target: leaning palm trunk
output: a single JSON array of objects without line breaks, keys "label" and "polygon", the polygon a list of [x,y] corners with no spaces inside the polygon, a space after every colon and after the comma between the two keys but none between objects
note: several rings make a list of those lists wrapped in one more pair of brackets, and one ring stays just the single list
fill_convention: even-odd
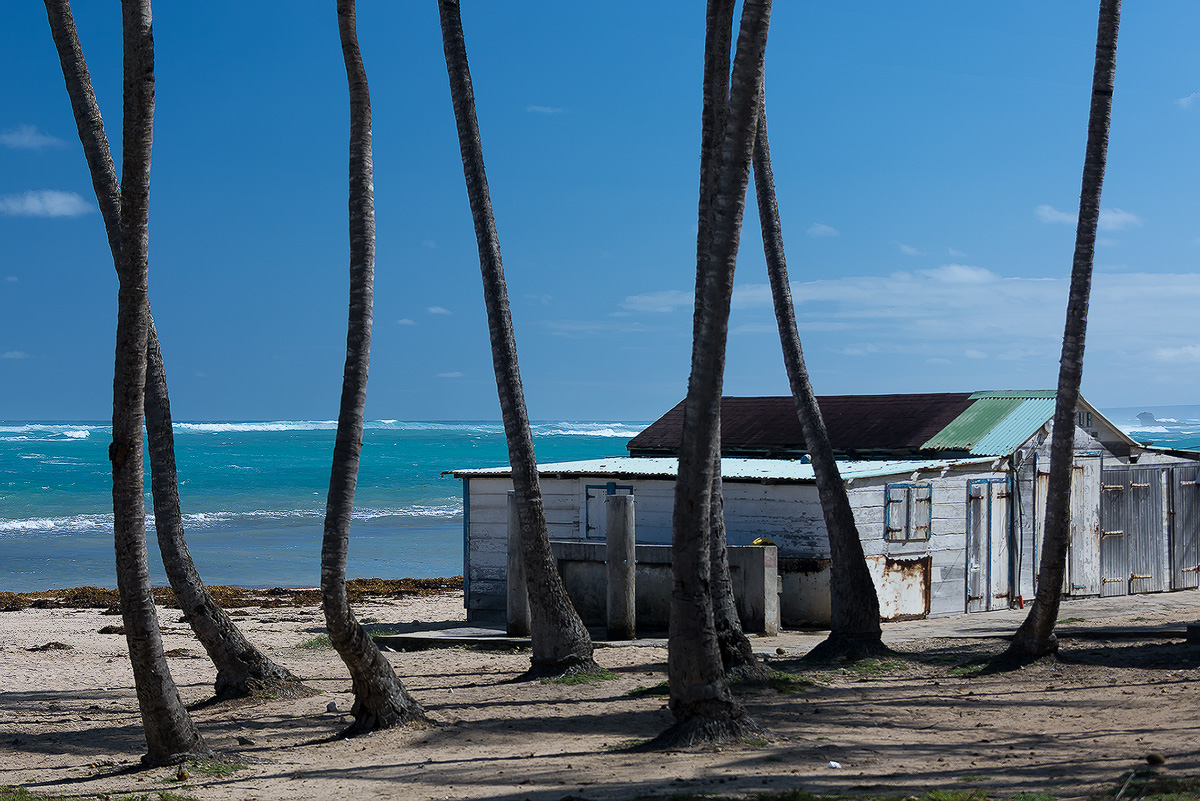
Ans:
[{"label": "leaning palm trunk", "polygon": [[[163,363],[152,316],[148,326],[145,420],[151,467],[156,531],[166,573],[180,606],[217,670],[215,696],[221,698],[280,688],[281,684],[296,679],[248,642],[226,613],[213,600],[197,574],[184,540],[176,473],[170,407]],[[120,189],[103,123],[67,0],[45,0],[52,35],[59,54],[61,67],[115,264],[120,260],[120,229],[121,207]]]},{"label": "leaning palm trunk", "polygon": [[[698,270],[702,301],[697,305],[690,377],[685,409],[672,522],[673,587],[670,618],[668,671],[671,709],[677,722],[651,742],[654,747],[676,747],[738,739],[757,729],[730,691],[721,661],[714,624],[711,585],[711,511],[714,470],[719,451],[719,417],[729,313],[737,251],[762,86],[763,62],[770,11],[770,0],[747,0],[744,5],[728,101],[728,115],[722,138],[722,152],[713,205],[711,245],[707,254],[700,254],[704,267]],[[721,68],[711,49],[706,46],[705,71],[706,85],[714,71]],[[709,5],[709,25],[714,21],[713,2]]]},{"label": "leaning palm trunk", "polygon": [[517,354],[498,238],[486,176],[458,0],[438,0],[447,70],[468,194],[478,246],[496,382],[512,472],[530,604],[532,657],[528,678],[597,672],[591,638],[567,595],[550,548],[532,438],[518,366]]},{"label": "leaning palm trunk", "polygon": [[117,581],[134,679],[148,750],[142,761],[153,766],[211,754],[184,707],[166,662],[152,594],[146,545],[142,448],[143,409],[149,317],[148,288],[148,201],[154,101],[153,44],[149,0],[124,0],[122,7],[124,51],[123,132],[119,282],[112,435],[114,529]]},{"label": "leaning palm trunk", "polygon": [[876,590],[866,565],[864,552],[848,498],[806,368],[794,313],[772,171],[764,105],[758,123],[754,163],[755,186],[767,268],[788,379],[810,458],[828,534],[831,560],[831,631],[829,637],[810,652],[809,657],[820,660],[842,657],[856,658],[886,651],[881,638],[880,609]]},{"label": "leaning palm trunk", "polygon": [[[698,312],[703,303],[703,278],[707,255],[711,251],[717,184],[721,161],[721,148],[728,112],[729,64],[734,8],[734,0],[718,0],[709,4],[706,17],[705,63],[711,66],[705,72],[703,88],[702,132],[697,245],[696,313],[694,317],[694,337],[701,318]],[[718,443],[714,446],[713,483],[709,505],[710,535],[710,567],[714,622],[720,655],[726,673],[754,673],[760,668],[753,649],[742,628],[733,594],[725,536],[718,422]]]},{"label": "leaning palm trunk", "polygon": [[408,723],[423,724],[429,721],[420,704],[408,694],[392,667],[357,620],[350,608],[345,586],[347,556],[354,496],[361,453],[371,334],[375,248],[375,227],[372,180],[371,111],[367,80],[358,45],[354,0],[337,0],[337,18],[350,95],[349,199],[350,295],[345,368],[328,497],[321,556],[321,581],[322,603],[330,639],[351,674],[355,702],[351,711],[354,721],[341,735],[350,736]]},{"label": "leaning palm trunk", "polygon": [[1001,660],[1023,662],[1057,651],[1057,641],[1054,634],[1061,599],[1069,541],[1071,478],[1074,454],[1075,408],[1079,400],[1090,289],[1115,80],[1115,61],[1121,0],[1100,0],[1095,61],[1079,213],[1051,439],[1051,459],[1043,543],[1036,596],[1030,612],[1014,636]]}]

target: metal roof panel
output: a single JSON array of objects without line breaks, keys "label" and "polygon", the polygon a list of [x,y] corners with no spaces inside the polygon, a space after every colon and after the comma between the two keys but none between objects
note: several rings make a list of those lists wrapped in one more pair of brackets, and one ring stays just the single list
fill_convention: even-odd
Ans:
[{"label": "metal roof panel", "polygon": [[1052,393],[1052,396],[1025,400],[972,447],[970,454],[980,456],[1011,454],[1038,431],[1054,415],[1056,400]]},{"label": "metal roof panel", "polygon": [[952,421],[920,447],[924,450],[945,450],[973,452],[975,445],[986,436],[1012,412],[1025,402],[1019,398],[981,398],[976,400]]}]

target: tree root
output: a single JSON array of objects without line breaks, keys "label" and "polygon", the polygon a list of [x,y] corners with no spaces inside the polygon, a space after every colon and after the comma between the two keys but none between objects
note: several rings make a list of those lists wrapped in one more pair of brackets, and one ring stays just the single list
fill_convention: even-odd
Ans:
[{"label": "tree root", "polygon": [[142,756],[140,760],[142,766],[146,768],[153,768],[171,765],[180,765],[189,761],[197,762],[213,760],[217,755],[201,741],[191,751],[166,754],[147,753]]},{"label": "tree root", "polygon": [[676,723],[651,740],[631,748],[630,752],[645,752],[669,750],[700,749],[713,746],[745,743],[750,740],[765,738],[766,732],[754,721],[744,714],[736,717],[722,716],[718,717],[696,716]]},{"label": "tree root", "polygon": [[560,659],[540,659],[536,657],[531,658],[531,667],[513,681],[517,682],[564,678],[574,676],[588,675],[601,676],[607,672],[590,656],[585,658],[573,655]]},{"label": "tree root", "polygon": [[878,635],[859,635],[831,633],[828,638],[820,643],[803,657],[802,661],[812,664],[820,664],[852,662],[867,658],[872,658],[891,655],[893,653],[882,641]]},{"label": "tree root", "polygon": [[984,672],[989,673],[1006,672],[1020,668],[1047,658],[1056,659],[1059,643],[1057,638],[1053,633],[1047,638],[1040,638],[1033,636],[1022,636],[1019,630],[1004,652],[990,660]]}]

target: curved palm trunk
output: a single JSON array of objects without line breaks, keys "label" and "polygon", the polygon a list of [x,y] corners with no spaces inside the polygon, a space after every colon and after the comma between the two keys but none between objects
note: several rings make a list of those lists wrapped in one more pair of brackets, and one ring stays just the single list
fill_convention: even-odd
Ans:
[{"label": "curved palm trunk", "polygon": [[468,195],[477,239],[496,381],[511,465],[530,604],[532,652],[530,678],[597,671],[591,638],[567,595],[550,548],[532,438],[524,397],[497,233],[486,176],[458,0],[439,0],[439,11],[446,63]]},{"label": "curved palm trunk", "polygon": [[1079,399],[1090,288],[1115,81],[1115,61],[1121,0],[1100,0],[1095,61],[1079,213],[1051,439],[1051,461],[1047,497],[1045,531],[1035,599],[1028,616],[1016,632],[1002,660],[1025,662],[1058,650],[1054,631],[1060,606],[1070,532],[1070,487],[1074,453],[1075,409]]},{"label": "curved palm trunk", "polygon": [[806,368],[794,314],[770,157],[764,104],[759,118],[754,159],[755,184],[766,262],[788,379],[812,465],[829,538],[831,561],[831,602],[832,622],[830,636],[809,653],[810,658],[825,659],[840,657],[858,658],[887,651],[881,640],[880,610],[876,590],[866,565],[864,552],[844,484],[841,478]]},{"label": "curved palm trunk", "polygon": [[[706,15],[705,70],[703,89],[702,133],[697,246],[697,273],[694,324],[694,338],[697,334],[703,301],[703,271],[707,256],[711,249],[717,184],[721,160],[721,148],[728,111],[729,76],[734,6],[733,0],[716,0],[709,4]],[[723,513],[723,494],[720,466],[719,424],[718,441],[714,447],[713,482],[710,501],[710,566],[714,621],[719,651],[726,673],[754,673],[760,668],[751,645],[742,628],[735,604],[728,561]]]},{"label": "curved palm trunk", "polygon": [[[757,728],[730,692],[719,653],[713,617],[710,554],[712,488],[719,449],[719,416],[729,312],[737,250],[762,86],[763,62],[770,11],[770,0],[748,0],[744,3],[713,205],[711,247],[703,258],[701,302],[698,306],[673,511],[672,532],[673,589],[671,606],[668,668],[670,705],[677,722],[652,742],[657,747],[675,747],[740,738]],[[718,67],[706,46],[705,83]]]},{"label": "curved palm trunk", "polygon": [[354,0],[337,0],[338,25],[349,87],[350,105],[349,192],[350,288],[346,361],[327,503],[321,558],[322,602],[330,639],[351,674],[355,701],[351,711],[354,721],[341,735],[349,736],[408,723],[428,723],[428,719],[421,705],[407,693],[392,667],[356,619],[349,605],[345,585],[350,524],[361,452],[371,333],[375,247],[375,226],[372,183],[371,112],[368,84],[356,37],[356,13]]},{"label": "curved palm trunk", "polygon": [[[218,698],[244,695],[278,687],[281,683],[297,681],[288,671],[276,664],[248,642],[226,613],[211,598],[194,567],[184,539],[176,473],[170,407],[164,368],[152,316],[148,324],[145,424],[150,455],[156,530],[166,573],[185,616],[217,669],[215,693]],[[103,123],[67,0],[45,0],[49,23],[58,54],[71,104],[115,264],[119,263],[121,206],[120,189]]]},{"label": "curved palm trunk", "polygon": [[148,201],[154,101],[153,44],[149,0],[124,0],[122,7],[124,51],[123,172],[121,187],[121,256],[118,262],[119,289],[114,386],[112,441],[114,528],[117,580],[127,641],[148,751],[142,761],[153,766],[211,753],[188,715],[167,666],[152,595],[145,538],[145,514],[143,494],[142,430],[149,314],[148,291]]}]

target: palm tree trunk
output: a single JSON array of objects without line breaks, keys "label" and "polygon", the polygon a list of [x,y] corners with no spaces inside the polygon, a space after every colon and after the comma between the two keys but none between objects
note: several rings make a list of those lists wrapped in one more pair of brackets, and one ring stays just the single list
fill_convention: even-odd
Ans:
[{"label": "palm tree trunk", "polygon": [[[216,604],[200,580],[184,541],[176,473],[169,397],[155,325],[151,316],[148,330],[145,420],[150,456],[156,528],[166,573],[185,616],[217,669],[215,696],[221,698],[279,689],[282,683],[297,681],[290,672],[279,666],[248,642],[229,616]],[[120,263],[120,189],[103,123],[69,5],[68,0],[45,0],[49,22],[94,188],[107,233],[114,264]]]},{"label": "palm tree trunk", "polygon": [[350,291],[345,368],[328,496],[321,557],[322,602],[330,639],[351,674],[355,701],[351,711],[354,721],[340,736],[350,736],[403,724],[428,724],[428,719],[421,705],[408,694],[392,667],[356,619],[350,607],[345,586],[350,527],[362,445],[371,335],[375,249],[375,225],[373,201],[371,108],[367,80],[356,35],[356,12],[354,0],[337,0],[338,25],[348,82],[350,101],[349,190]]},{"label": "palm tree trunk", "polygon": [[1091,279],[1110,124],[1121,0],[1101,0],[1079,213],[1051,439],[1051,462],[1047,495],[1045,531],[1038,578],[1038,589],[1031,609],[1001,659],[1013,662],[1025,662],[1057,651],[1057,641],[1053,632],[1059,612],[1070,533],[1070,502],[1075,430],[1075,409],[1079,399]]},{"label": "palm tree trunk", "polygon": [[516,348],[498,238],[486,176],[458,0],[438,0],[444,51],[467,189],[477,239],[496,381],[511,466],[530,603],[532,658],[528,678],[600,671],[593,658],[593,646],[588,632],[567,596],[550,547],[532,438],[519,371]]},{"label": "palm tree trunk", "polygon": [[[702,306],[703,276],[707,255],[711,250],[717,183],[720,169],[723,134],[728,113],[729,75],[734,6],[733,0],[716,0],[708,5],[706,16],[705,62],[711,69],[706,68],[703,85],[702,133],[697,245],[697,273],[694,321],[694,338],[698,331]],[[741,626],[733,596],[724,529],[722,481],[720,471],[720,440],[714,447],[713,482],[710,504],[710,563],[714,621],[722,663],[726,672],[754,672],[758,670],[758,661]]]},{"label": "palm tree trunk", "polygon": [[829,637],[808,654],[812,659],[859,658],[887,651],[881,640],[880,610],[876,590],[866,565],[864,552],[848,498],[806,368],[794,314],[770,157],[764,104],[759,118],[754,159],[755,186],[766,262],[787,375],[813,469],[830,543],[832,624]]},{"label": "palm tree trunk", "polygon": [[114,527],[117,580],[132,668],[148,750],[142,761],[153,766],[211,753],[188,715],[167,666],[152,595],[146,546],[142,448],[142,435],[149,311],[148,296],[148,202],[154,102],[153,41],[149,0],[122,0],[124,54],[123,123],[123,172],[121,186],[121,257],[118,264],[119,283],[112,435]]},{"label": "palm tree trunk", "polygon": [[[677,722],[652,742],[658,747],[675,747],[740,738],[757,728],[730,692],[721,661],[714,624],[711,585],[711,509],[715,462],[719,455],[720,404],[733,277],[762,86],[763,63],[771,0],[746,0],[744,7],[731,83],[712,218],[711,248],[700,256],[705,266],[698,272],[703,286],[694,331],[691,373],[686,401],[672,524],[672,555],[674,582],[671,607],[668,670],[671,709]],[[721,68],[706,45],[705,82]]]}]

